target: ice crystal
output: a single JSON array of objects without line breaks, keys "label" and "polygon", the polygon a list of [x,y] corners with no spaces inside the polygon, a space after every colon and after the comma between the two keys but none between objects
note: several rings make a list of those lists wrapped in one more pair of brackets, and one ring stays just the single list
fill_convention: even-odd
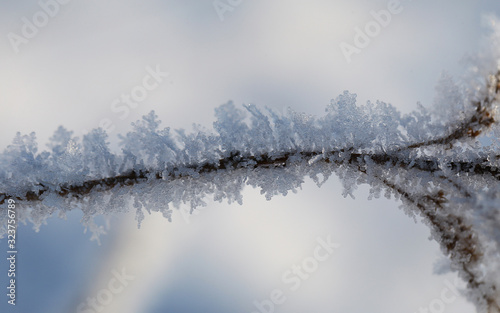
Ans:
[{"label": "ice crystal", "polygon": [[[362,105],[356,102],[356,94],[346,91],[330,102],[323,117],[317,117],[289,110],[284,115],[249,104],[240,109],[230,102],[216,109],[213,129],[206,130],[197,125],[193,132],[160,128],[161,123],[154,111],[133,124],[133,130],[121,137],[122,152],[116,155],[110,151],[106,133],[98,128],[79,140],[61,126],[47,144],[50,150],[39,152],[34,133],[27,135],[17,134],[12,143],[0,156],[0,203],[5,211],[8,198],[17,200],[19,221],[30,220],[36,229],[52,214],[64,215],[68,210],[79,209],[84,212],[83,223],[97,236],[103,232],[92,220],[97,216],[126,211],[133,207],[139,224],[148,212],[159,211],[169,220],[173,209],[186,202],[192,210],[205,205],[209,196],[218,201],[242,202],[241,191],[246,184],[258,188],[267,199],[299,190],[306,176],[320,185],[333,174],[339,177],[344,187],[343,195],[354,197],[353,193],[359,184],[370,184],[370,197],[396,197],[410,216],[418,216],[430,227],[432,235],[450,261],[450,268],[457,271],[468,284],[469,296],[481,312],[498,312],[500,301],[500,183],[500,128],[496,120],[499,105],[500,79],[498,64],[500,57],[500,27],[492,22],[496,28],[490,39],[491,46],[477,57],[467,79],[472,85],[459,84],[445,74],[438,85],[434,108],[430,110],[421,106],[414,112],[404,115],[390,104],[379,101]],[[5,235],[5,221],[1,221],[0,232]],[[477,76],[486,78],[483,83],[478,83]],[[490,144],[484,145],[484,138],[490,138]]]}]

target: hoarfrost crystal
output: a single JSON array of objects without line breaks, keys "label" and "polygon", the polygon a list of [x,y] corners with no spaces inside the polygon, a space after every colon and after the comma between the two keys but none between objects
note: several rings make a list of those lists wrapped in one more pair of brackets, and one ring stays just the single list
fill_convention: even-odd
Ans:
[{"label": "hoarfrost crystal", "polygon": [[[104,231],[92,221],[97,216],[134,209],[139,224],[147,212],[157,211],[170,220],[173,209],[184,203],[188,203],[192,211],[206,204],[205,199],[212,196],[215,200],[242,203],[242,190],[246,184],[258,188],[267,199],[299,190],[306,176],[320,185],[334,173],[340,178],[344,186],[343,196],[353,196],[358,184],[370,184],[370,198],[382,195],[400,200],[406,213],[414,218],[418,217],[429,226],[433,237],[449,260],[451,269],[457,271],[468,286],[468,298],[477,305],[479,312],[500,312],[500,128],[497,121],[500,95],[500,33],[499,22],[490,18],[494,30],[482,55],[471,58],[474,65],[461,84],[444,74],[438,86],[434,110],[429,110],[420,105],[417,111],[403,116],[393,105],[379,101],[362,105],[357,103],[355,94],[344,92],[328,105],[324,116],[318,117],[292,111],[282,114],[247,104],[240,110],[230,102],[215,109],[216,120],[211,131],[195,125],[195,131],[161,129],[158,117],[153,111],[132,125],[134,130],[121,137],[122,153],[115,154],[110,151],[106,132],[100,129],[94,130],[80,140],[62,127],[58,128],[48,145],[49,151],[38,152],[35,134],[18,135],[0,156],[0,203],[4,212],[8,198],[18,199],[18,221],[30,220],[36,229],[52,214],[64,215],[70,209],[80,209],[84,212],[83,222],[97,238]],[[3,219],[0,232],[5,235],[7,223]]]}]

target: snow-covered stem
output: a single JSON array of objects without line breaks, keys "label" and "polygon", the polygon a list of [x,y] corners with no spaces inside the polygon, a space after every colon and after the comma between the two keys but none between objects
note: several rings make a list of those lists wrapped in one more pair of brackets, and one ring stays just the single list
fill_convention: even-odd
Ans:
[{"label": "snow-covered stem", "polygon": [[[285,167],[295,160],[307,161],[324,162],[328,164],[332,163],[337,166],[345,164],[358,166],[361,172],[366,165],[367,158],[371,163],[383,166],[389,165],[406,169],[412,168],[431,173],[442,172],[445,167],[455,175],[466,173],[470,175],[489,175],[500,181],[500,168],[489,165],[486,157],[469,160],[461,160],[449,161],[443,164],[438,158],[430,157],[418,157],[411,160],[401,153],[401,149],[392,153],[365,153],[353,152],[351,147],[337,151],[331,151],[326,153],[321,151],[292,151],[286,152],[281,155],[271,157],[267,154],[242,156],[239,151],[231,152],[229,156],[214,163],[192,164],[182,165],[182,170],[178,166],[162,170],[146,169],[131,170],[116,176],[90,180],[76,184],[62,183],[55,191],[42,183],[34,184],[38,186],[36,191],[28,190],[24,194],[14,195],[0,193],[0,204],[4,204],[7,199],[15,199],[21,201],[41,201],[47,192],[55,192],[58,196],[65,197],[81,198],[89,194],[93,191],[108,191],[117,187],[146,183],[152,179],[169,181],[180,178],[191,177],[211,172],[226,170],[266,168],[279,167]],[[339,156],[349,153],[349,158],[339,160]],[[500,155],[495,155],[495,159],[500,159]],[[469,193],[465,194],[470,197]]]},{"label": "snow-covered stem", "polygon": [[[456,174],[463,172],[479,175],[490,175],[500,180],[500,169],[489,165],[486,158],[477,158],[470,160],[451,160],[441,165],[439,159],[434,157],[419,157],[411,159],[404,152],[409,150],[433,145],[450,146],[458,140],[477,137],[486,128],[495,122],[491,109],[496,98],[489,94],[480,101],[475,101],[471,104],[475,109],[471,115],[459,124],[450,126],[450,134],[410,144],[383,153],[361,152],[355,151],[353,147],[346,147],[335,151],[301,151],[297,150],[277,152],[272,156],[267,153],[256,155],[243,155],[237,150],[226,152],[226,157],[210,162],[177,165],[175,164],[165,169],[148,169],[130,170],[115,176],[89,180],[77,184],[65,183],[60,184],[56,190],[57,195],[79,198],[90,193],[93,189],[104,191],[120,186],[128,186],[145,182],[149,179],[171,180],[176,178],[202,174],[215,171],[244,168],[253,169],[257,168],[284,167],[293,159],[306,160],[316,159],[329,163],[334,160],[336,156],[348,153],[350,157],[341,161],[350,164],[356,164],[361,167],[366,158],[379,165],[387,164],[404,168],[413,167],[423,171],[433,172],[441,170],[443,166],[448,168]],[[0,204],[2,204],[9,198],[25,201],[38,201],[47,192],[52,190],[39,181],[36,191],[30,190],[20,195],[0,193]],[[493,81],[495,96],[500,93],[500,72],[497,72]],[[500,155],[495,155],[494,158],[500,159]],[[340,165],[338,161],[333,163]]]},{"label": "snow-covered stem", "polygon": [[[84,212],[83,223],[97,235],[103,231],[92,222],[94,217],[135,208],[139,225],[145,212],[160,211],[167,218],[171,218],[170,204],[177,208],[182,203],[189,203],[192,210],[205,204],[204,199],[211,194],[216,201],[242,202],[241,192],[245,185],[260,187],[267,198],[297,190],[307,175],[320,185],[334,172],[344,184],[344,196],[351,195],[358,184],[365,183],[371,186],[370,197],[378,197],[383,190],[386,196],[400,199],[407,214],[420,217],[430,227],[432,236],[451,260],[451,269],[457,271],[468,284],[468,298],[477,305],[479,312],[500,312],[500,140],[500,128],[495,116],[498,110],[500,95],[500,73],[496,68],[478,88],[464,89],[445,77],[441,83],[437,106],[431,113],[424,108],[404,116],[388,103],[380,102],[358,106],[355,94],[344,92],[327,107],[325,116],[318,118],[291,111],[281,115],[271,111],[263,112],[253,105],[246,105],[243,111],[229,103],[217,108],[213,130],[209,131],[196,127],[193,133],[187,134],[182,130],[159,129],[160,122],[153,112],[134,124],[134,130],[122,137],[122,153],[114,154],[109,149],[106,133],[101,128],[93,131],[80,140],[62,127],[57,130],[49,144],[50,151],[38,152],[34,134],[27,136],[17,135],[13,143],[0,156],[0,209],[6,211],[6,199],[18,200],[18,218],[22,221],[29,220],[38,228],[48,217],[57,212],[62,215],[76,207]],[[0,223],[0,234],[5,234],[5,222]],[[491,145],[482,144],[481,140],[491,140]]]}]

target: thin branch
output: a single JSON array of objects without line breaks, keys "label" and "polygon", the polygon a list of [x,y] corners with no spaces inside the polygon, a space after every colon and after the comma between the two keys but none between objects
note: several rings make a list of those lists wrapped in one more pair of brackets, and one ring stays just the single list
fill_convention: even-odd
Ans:
[{"label": "thin branch", "polygon": [[[110,190],[118,186],[130,186],[146,182],[150,180],[163,180],[170,181],[182,177],[189,177],[191,174],[180,174],[180,169],[189,169],[201,174],[224,170],[232,170],[242,168],[248,169],[286,167],[291,163],[290,159],[299,156],[303,159],[308,160],[320,156],[322,161],[329,163],[336,156],[350,150],[343,149],[326,153],[315,151],[308,152],[296,151],[287,152],[278,157],[272,157],[267,154],[242,156],[239,151],[232,152],[229,156],[221,159],[213,163],[209,162],[201,164],[190,164],[159,170],[146,169],[142,170],[132,170],[117,176],[99,179],[89,180],[79,184],[61,184],[55,192],[62,197],[82,198],[94,190],[105,191]],[[410,160],[399,154],[364,153],[358,152],[351,154],[344,162],[353,165],[366,165],[366,157],[376,164],[407,169],[415,168],[422,171],[434,173],[444,171],[437,158],[427,157],[421,157]],[[477,175],[488,175],[500,181],[500,169],[486,164],[487,159],[477,159],[470,161],[451,161],[443,165],[456,174],[465,173]],[[4,203],[9,197],[22,201],[41,201],[50,190],[45,184],[39,183],[36,191],[28,190],[24,194],[14,195],[0,193],[0,204]]]},{"label": "thin branch", "polygon": [[[462,217],[452,214],[447,211],[445,218],[439,218],[438,212],[445,211],[443,205],[447,202],[442,191],[433,196],[416,196],[409,193],[409,192],[385,179],[380,179],[385,185],[399,194],[410,203],[415,206],[424,218],[429,222],[431,227],[440,237],[438,241],[446,254],[450,256],[450,259],[461,267],[466,276],[465,279],[470,289],[475,290],[480,294],[479,288],[486,283],[474,273],[473,267],[479,265],[483,257],[481,245],[471,225],[467,225]],[[493,296],[486,294],[482,296],[488,306],[489,310],[496,309],[500,312],[500,305]],[[429,210],[430,207],[435,207],[436,211]],[[496,286],[492,286],[493,290],[496,290]],[[464,262],[464,259],[469,261]]]},{"label": "thin branch", "polygon": [[[486,128],[492,125],[495,121],[491,109],[500,91],[500,70],[496,75],[492,76],[487,86],[487,90],[495,95],[488,94],[480,101],[474,102],[475,110],[471,117],[459,125],[448,135],[398,148],[383,154],[378,153],[351,153],[348,163],[361,162],[367,157],[377,164],[387,164],[407,168],[413,167],[425,171],[433,172],[442,170],[436,158],[416,158],[412,162],[401,157],[400,151],[419,148],[432,145],[450,145],[459,139],[477,137]],[[286,166],[289,162],[290,157],[298,155],[305,159],[322,156],[323,161],[329,162],[328,155],[336,155],[340,152],[351,151],[350,149],[342,149],[338,151],[332,151],[327,154],[317,151],[308,152],[298,151],[285,152],[279,157],[271,157],[267,154],[242,156],[239,151],[231,151],[228,157],[221,158],[216,162],[208,162],[201,164],[192,164],[180,165],[181,168],[193,170],[201,174],[219,170],[234,169],[245,167],[250,169],[255,168],[277,167]],[[164,170],[155,169],[132,170],[113,177],[89,180],[79,184],[64,183],[57,187],[58,196],[80,198],[88,194],[93,190],[107,191],[117,186],[129,186],[155,179],[171,180],[183,176],[178,174],[180,169],[176,167]],[[465,172],[477,175],[490,175],[500,180],[500,169],[489,165],[485,159],[479,159],[471,161],[451,161],[444,165],[454,172]],[[41,182],[36,185],[38,191],[28,190],[23,194],[13,195],[15,194],[0,193],[0,204],[4,203],[8,197],[23,201],[40,201],[50,189]],[[26,189],[30,189],[27,185]]]},{"label": "thin branch", "polygon": [[463,138],[474,138],[480,135],[484,129],[489,128],[495,121],[495,120],[491,111],[500,94],[500,70],[495,75],[491,75],[489,80],[486,85],[486,93],[482,100],[472,102],[472,105],[475,109],[474,113],[467,119],[457,127],[454,127],[453,131],[448,135],[416,143],[411,144],[402,148],[397,149],[396,151],[419,148],[427,146],[438,145],[449,145]]}]

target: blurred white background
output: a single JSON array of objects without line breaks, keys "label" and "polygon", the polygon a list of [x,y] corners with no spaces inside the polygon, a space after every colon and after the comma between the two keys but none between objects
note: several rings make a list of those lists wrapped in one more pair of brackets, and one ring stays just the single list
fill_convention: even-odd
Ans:
[{"label": "blurred white background", "polygon": [[[330,100],[345,90],[357,93],[359,103],[378,100],[389,102],[405,113],[415,110],[417,101],[428,107],[432,107],[435,83],[444,69],[454,75],[461,74],[460,61],[465,54],[476,52],[486,31],[481,26],[481,15],[487,13],[500,14],[500,5],[497,0],[482,1],[422,0],[401,2],[402,11],[348,63],[339,48],[341,42],[353,43],[356,27],[362,28],[373,19],[369,12],[387,9],[388,1],[369,0],[333,1],[261,0],[243,1],[219,17],[212,0],[68,1],[27,43],[19,44],[17,54],[9,37],[10,32],[21,36],[25,16],[29,21],[42,9],[38,1],[26,0],[21,2],[5,1],[0,4],[0,115],[0,148],[4,150],[18,131],[25,133],[36,132],[40,150],[44,150],[48,139],[60,124],[80,137],[104,120],[111,124],[110,143],[118,150],[118,135],[130,131],[130,124],[154,109],[166,127],[190,129],[193,122],[211,128],[214,108],[230,100],[236,104],[251,103],[283,112],[286,108],[321,116]],[[253,302],[268,299],[273,289],[283,289],[287,300],[273,312],[416,312],[435,303],[455,274],[435,275],[432,266],[442,257],[437,243],[428,240],[429,230],[420,223],[416,224],[398,208],[399,202],[383,199],[367,201],[368,188],[361,185],[354,200],[341,197],[342,187],[334,176],[320,188],[307,178],[300,192],[268,201],[252,188],[245,189],[243,206],[212,203],[187,220],[177,211],[171,224],[159,215],[149,215],[138,230],[133,214],[113,218],[100,246],[90,241],[79,222],[81,214],[75,211],[65,221],[54,217],[36,234],[28,224],[19,229],[19,268],[18,305],[14,308],[7,305],[7,297],[0,302],[1,312],[77,312],[78,305],[97,295],[113,276],[111,270],[125,268],[135,278],[102,312],[209,312],[228,313],[257,311]],[[317,237],[329,236],[342,246],[293,292],[280,280],[283,273],[313,254]],[[110,109],[113,101],[142,83],[149,66],[170,74],[122,119],[123,115]],[[474,308],[460,296],[437,312],[474,312]],[[7,263],[3,259],[0,264],[6,270]],[[1,274],[0,279],[5,284],[6,274]]]}]

